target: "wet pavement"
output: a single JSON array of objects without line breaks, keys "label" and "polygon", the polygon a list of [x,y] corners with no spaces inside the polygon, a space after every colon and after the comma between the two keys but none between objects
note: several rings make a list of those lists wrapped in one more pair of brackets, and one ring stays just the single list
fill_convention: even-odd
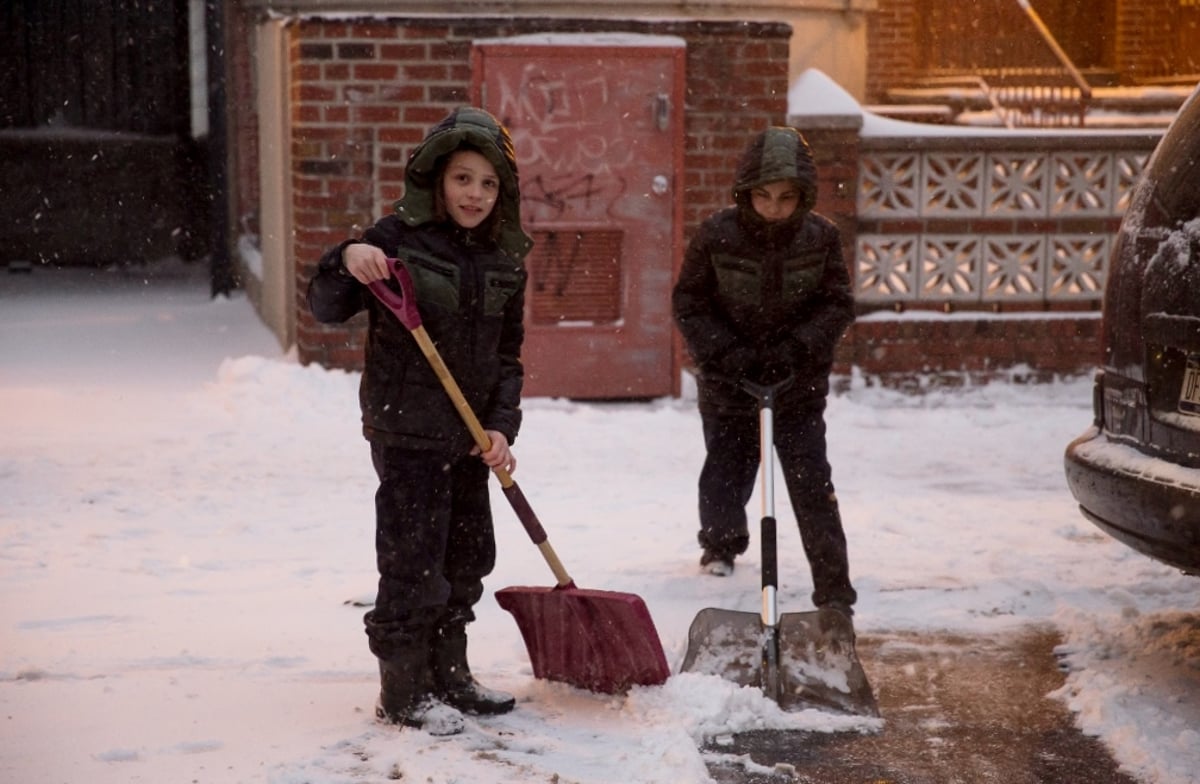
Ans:
[{"label": "wet pavement", "polygon": [[879,733],[750,732],[720,739],[708,748],[717,753],[748,756],[756,765],[710,766],[711,777],[722,784],[1128,784],[1138,783],[1121,772],[1102,743],[1079,732],[1063,702],[1047,696],[1065,681],[1053,651],[1059,640],[1051,630],[1032,630],[1005,638],[903,634],[865,635],[858,638],[858,652],[874,688],[885,724]]}]

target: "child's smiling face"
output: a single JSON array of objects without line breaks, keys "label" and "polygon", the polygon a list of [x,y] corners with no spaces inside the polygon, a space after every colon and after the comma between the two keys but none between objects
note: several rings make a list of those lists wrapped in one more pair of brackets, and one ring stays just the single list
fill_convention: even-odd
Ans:
[{"label": "child's smiling face", "polygon": [[458,150],[450,155],[442,180],[443,195],[447,212],[451,219],[464,228],[472,229],[480,225],[491,213],[497,202],[500,186],[499,178],[493,165],[484,155],[472,150]]}]

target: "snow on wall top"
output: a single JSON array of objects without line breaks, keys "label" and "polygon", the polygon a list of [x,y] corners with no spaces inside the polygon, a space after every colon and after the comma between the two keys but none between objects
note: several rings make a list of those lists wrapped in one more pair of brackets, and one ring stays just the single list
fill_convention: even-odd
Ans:
[{"label": "snow on wall top", "polygon": [[1065,135],[1077,136],[1091,133],[1110,136],[1119,134],[1144,135],[1146,130],[1136,128],[1117,130],[1112,129],[1060,128],[1010,128],[967,125],[936,125],[899,120],[881,116],[863,108],[852,95],[824,73],[817,69],[810,68],[804,71],[788,89],[788,118],[804,119],[840,117],[861,119],[861,137],[941,137],[960,136],[964,137],[1001,136],[1005,138]]},{"label": "snow on wall top", "polygon": [[862,116],[864,112],[859,103],[843,88],[819,69],[811,68],[804,71],[788,89],[788,114],[804,116],[818,115],[823,116],[835,115]]},{"label": "snow on wall top", "polygon": [[632,47],[686,47],[686,40],[676,36],[614,32],[595,32],[593,33],[539,33],[523,34],[505,37],[481,39],[476,43],[545,46],[592,46],[615,47],[623,46]]}]

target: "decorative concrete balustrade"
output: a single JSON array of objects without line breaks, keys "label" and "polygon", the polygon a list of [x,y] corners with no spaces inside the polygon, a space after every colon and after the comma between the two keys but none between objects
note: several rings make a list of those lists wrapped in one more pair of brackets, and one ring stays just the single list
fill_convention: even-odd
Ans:
[{"label": "decorative concrete balustrade", "polygon": [[1102,299],[1110,246],[1130,193],[1158,137],[1139,133],[985,131],[934,136],[870,135],[872,123],[866,123],[861,141],[857,193],[857,237],[854,272],[857,299],[865,305],[898,308],[917,306],[941,309],[1048,310],[1065,303],[1099,306]]},{"label": "decorative concrete balustrade", "polygon": [[822,179],[817,209],[839,223],[860,317],[839,348],[838,368],[846,372],[853,368],[869,376],[901,377],[924,373],[987,375],[1023,369],[1034,375],[1087,372],[1100,362],[1100,319],[1110,251],[1131,191],[1161,136],[1161,131],[1019,130],[930,125],[886,119],[863,110],[848,94],[818,71],[806,72],[789,93],[789,123],[805,133],[814,149]]}]

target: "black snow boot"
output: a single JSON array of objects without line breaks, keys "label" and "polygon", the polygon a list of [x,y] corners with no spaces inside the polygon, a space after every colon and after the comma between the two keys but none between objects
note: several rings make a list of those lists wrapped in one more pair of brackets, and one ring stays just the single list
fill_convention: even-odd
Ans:
[{"label": "black snow boot", "polygon": [[432,661],[433,695],[448,705],[465,713],[480,715],[496,715],[510,712],[515,706],[514,695],[482,687],[473,677],[468,667],[466,651],[467,639],[464,624],[443,625],[435,631],[432,646]]},{"label": "black snow boot", "polygon": [[379,659],[381,688],[375,715],[381,720],[405,726],[420,728],[433,735],[456,735],[464,730],[464,719],[459,710],[444,703],[432,695],[427,646],[423,644],[393,654],[386,659]]}]

